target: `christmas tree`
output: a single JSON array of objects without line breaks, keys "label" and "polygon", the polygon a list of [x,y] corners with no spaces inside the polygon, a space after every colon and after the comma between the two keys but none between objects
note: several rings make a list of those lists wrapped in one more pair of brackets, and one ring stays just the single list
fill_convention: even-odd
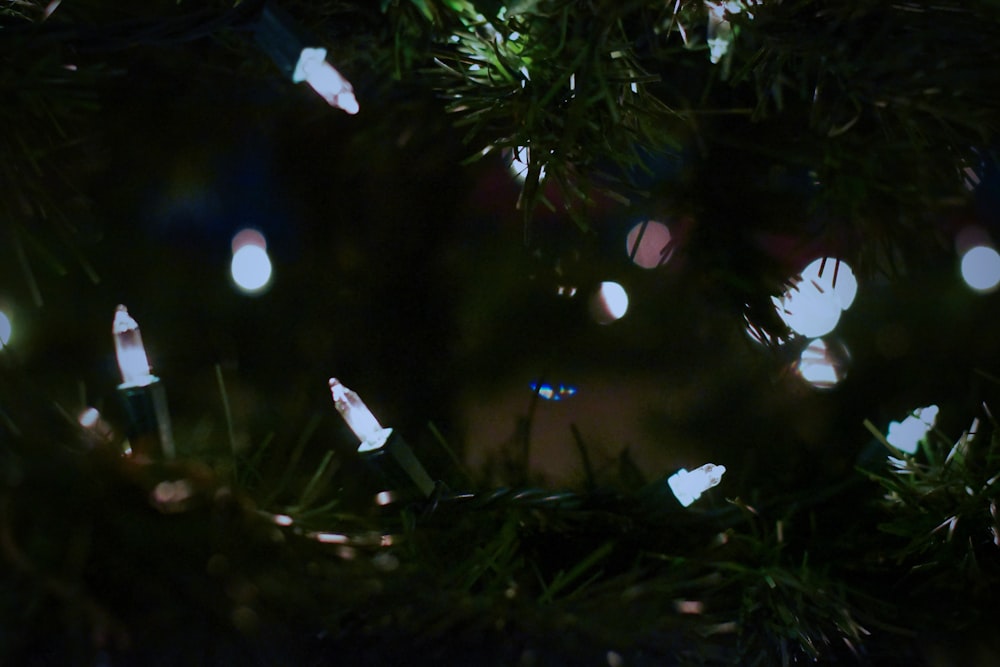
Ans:
[{"label": "christmas tree", "polygon": [[1000,116],[999,7],[991,0],[926,2],[453,0],[107,3],[20,0],[0,8],[0,88],[3,92],[0,276],[0,657],[17,665],[284,664],[549,665],[994,664],[1000,655],[991,622],[1000,563],[1000,438],[994,416],[1000,391],[997,127]]}]

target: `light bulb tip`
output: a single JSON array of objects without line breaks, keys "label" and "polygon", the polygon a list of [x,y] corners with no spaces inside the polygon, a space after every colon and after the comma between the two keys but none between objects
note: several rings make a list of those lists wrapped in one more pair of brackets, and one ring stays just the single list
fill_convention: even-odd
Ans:
[{"label": "light bulb tip", "polygon": [[337,106],[350,115],[354,115],[358,113],[360,109],[360,106],[355,96],[350,92],[344,92],[337,96]]},{"label": "light bulb tip", "polygon": [[346,399],[346,389],[343,384],[341,384],[339,380],[335,378],[330,378],[328,382],[334,402],[339,404]]},{"label": "light bulb tip", "polygon": [[113,322],[112,333],[119,334],[138,329],[138,323],[129,315],[127,308],[123,305],[119,304],[116,308]]}]

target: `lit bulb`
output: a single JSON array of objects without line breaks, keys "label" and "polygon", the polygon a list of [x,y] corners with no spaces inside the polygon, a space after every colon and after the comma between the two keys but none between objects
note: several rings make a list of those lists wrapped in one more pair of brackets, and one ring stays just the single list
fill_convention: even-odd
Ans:
[{"label": "lit bulb", "polygon": [[641,267],[647,269],[656,268],[668,262],[674,250],[672,237],[668,227],[662,223],[654,221],[646,221],[634,225],[627,235],[626,242],[626,249],[632,262]]},{"label": "lit bulb", "polygon": [[383,446],[392,430],[383,428],[356,392],[345,387],[335,378],[330,378],[329,384],[336,409],[360,441],[359,452],[375,450]]},{"label": "lit bulb", "polygon": [[849,358],[849,353],[843,345],[834,343],[830,345],[822,339],[813,339],[802,352],[795,368],[800,377],[817,389],[830,389],[846,377]]},{"label": "lit bulb", "polygon": [[297,83],[305,81],[322,97],[332,106],[339,108],[352,115],[359,111],[359,106],[351,85],[326,59],[327,52],[325,48],[315,48],[307,47],[302,50],[293,74],[293,81]]},{"label": "lit bulb", "polygon": [[847,310],[852,304],[857,292],[858,284],[853,272],[845,262],[828,258],[818,258],[809,264],[796,279],[793,285],[780,297],[774,297],[772,301],[780,318],[794,331],[809,338],[816,338],[830,333],[838,324],[842,311]]},{"label": "lit bulb", "polygon": [[739,2],[730,2],[718,3],[706,1],[705,6],[708,12],[707,41],[710,51],[710,61],[714,64],[718,63],[727,53],[734,39],[732,24],[724,17],[727,10],[731,13],[738,13],[741,9]]},{"label": "lit bulb", "polygon": [[963,256],[961,262],[961,273],[964,280],[969,287],[975,291],[983,293],[994,291],[1000,282],[1000,255],[994,248],[984,245],[978,245],[969,249]]},{"label": "lit bulb", "polygon": [[259,293],[269,285],[272,273],[272,265],[266,249],[266,243],[258,232],[253,232],[260,240],[243,241],[239,246],[236,241],[242,236],[246,239],[246,232],[254,230],[244,230],[234,237],[233,246],[233,256],[231,262],[231,275],[238,288],[248,294]]},{"label": "lit bulb", "polygon": [[137,322],[128,313],[127,308],[123,305],[119,305],[116,309],[112,330],[115,346],[117,360],[123,380],[123,385],[134,386],[140,386],[147,385],[155,379],[151,372],[149,361],[145,351]]},{"label": "lit bulb", "polygon": [[12,332],[12,326],[9,317],[4,312],[0,311],[0,348],[5,347],[9,342]]},{"label": "lit bulb", "polygon": [[605,281],[591,298],[590,304],[591,314],[599,324],[608,324],[617,320],[624,316],[628,310],[629,302],[628,295],[623,286],[616,282]]},{"label": "lit bulb", "polygon": [[687,507],[701,496],[703,492],[719,484],[726,470],[725,466],[708,463],[690,472],[682,468],[668,478],[668,485],[682,506]]},{"label": "lit bulb", "polygon": [[890,422],[886,439],[891,445],[904,452],[911,454],[915,453],[919,443],[934,425],[939,409],[937,405],[933,405],[915,410],[912,414],[904,419],[902,423],[896,421]]}]

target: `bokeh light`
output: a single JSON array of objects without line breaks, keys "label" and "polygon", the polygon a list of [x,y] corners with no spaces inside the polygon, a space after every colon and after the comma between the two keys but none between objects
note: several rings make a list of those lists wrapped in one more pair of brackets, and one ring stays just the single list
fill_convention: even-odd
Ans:
[{"label": "bokeh light", "polygon": [[[531,160],[531,150],[527,147],[519,147],[505,151],[505,158],[510,172],[519,182],[523,182],[527,176]],[[539,173],[539,181],[545,178],[545,168],[542,166]]]},{"label": "bokeh light", "polygon": [[849,358],[846,348],[836,344],[829,344],[822,339],[813,339],[803,351],[795,367],[797,374],[809,384],[818,389],[831,389],[846,377]]},{"label": "bokeh light", "polygon": [[0,348],[5,347],[9,342],[12,332],[12,325],[8,316],[2,311],[0,311]]},{"label": "bokeh light", "polygon": [[259,293],[269,286],[272,274],[272,265],[266,250],[266,241],[260,232],[250,229],[244,229],[235,235],[232,242],[233,255],[231,265],[231,274],[234,282],[239,289],[245,293],[252,294]]},{"label": "bokeh light", "polygon": [[831,333],[838,323],[842,312],[851,307],[857,292],[858,284],[853,272],[845,262],[830,258],[818,258],[809,264],[796,279],[793,285],[781,296],[772,299],[779,316],[794,332],[806,337],[815,338]]},{"label": "bokeh light", "polygon": [[553,385],[548,383],[540,383],[533,381],[529,383],[531,391],[546,400],[558,401],[568,399],[577,393],[576,387],[570,385],[562,384]]},{"label": "bokeh light", "polygon": [[971,248],[965,252],[961,260],[961,270],[962,278],[970,288],[978,292],[984,293],[994,291],[1000,283],[1000,254],[993,248],[982,244]]},{"label": "bokeh light", "polygon": [[890,422],[888,429],[887,440],[891,445],[904,452],[911,454],[915,453],[919,444],[934,425],[939,411],[937,404],[915,410],[901,422]]},{"label": "bokeh light", "polygon": [[629,298],[623,286],[616,282],[605,281],[591,298],[590,307],[593,318],[600,324],[608,324],[621,318],[626,314],[629,304]]},{"label": "bokeh light", "polygon": [[647,269],[652,269],[667,263],[674,251],[670,230],[665,224],[654,221],[644,221],[633,226],[626,237],[626,251],[632,262],[638,266]]}]

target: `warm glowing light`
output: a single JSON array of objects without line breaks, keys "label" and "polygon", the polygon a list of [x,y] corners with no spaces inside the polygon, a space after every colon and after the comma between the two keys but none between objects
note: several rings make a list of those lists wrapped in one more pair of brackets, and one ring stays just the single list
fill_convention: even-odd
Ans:
[{"label": "warm glowing light", "polygon": [[163,505],[175,505],[183,502],[192,496],[194,491],[190,482],[184,479],[173,481],[163,481],[156,485],[151,495],[154,502]]},{"label": "warm glowing light", "polygon": [[115,346],[117,360],[123,380],[123,385],[136,386],[147,385],[155,379],[151,372],[149,361],[145,351],[137,322],[131,317],[124,305],[119,305],[116,310],[112,330]]},{"label": "warm glowing light", "polygon": [[961,261],[961,272],[963,279],[970,288],[978,292],[984,293],[994,291],[1000,283],[1000,255],[994,248],[984,245],[978,245],[967,250],[964,254]]},{"label": "warm glowing light", "polygon": [[599,290],[593,296],[590,303],[592,316],[599,324],[608,324],[621,318],[626,314],[629,304],[629,298],[623,286],[615,282],[606,281],[601,283]]},{"label": "warm glowing light", "polygon": [[703,602],[694,600],[676,600],[674,605],[677,612],[683,614],[701,614],[704,610],[704,606]]},{"label": "warm glowing light", "polygon": [[793,331],[807,337],[814,338],[831,333],[838,323],[842,312],[850,307],[857,293],[858,284],[853,272],[846,263],[830,258],[819,258],[808,265],[796,279],[793,285],[781,296],[772,299],[779,316]]},{"label": "warm glowing light", "polygon": [[831,348],[823,339],[813,339],[803,351],[796,366],[796,370],[800,377],[814,387],[820,389],[828,389],[833,387],[846,377],[847,355],[846,350],[839,347]]},{"label": "warm glowing light", "polygon": [[307,47],[302,50],[293,74],[293,81],[297,83],[305,81],[322,97],[333,107],[339,108],[352,115],[359,111],[359,106],[351,85],[326,59],[327,52],[325,48],[313,48]]},{"label": "warm glowing light", "polygon": [[0,311],[0,348],[5,347],[9,342],[12,332],[12,326],[9,317],[2,311]]},{"label": "warm glowing light", "polygon": [[891,445],[904,452],[911,454],[915,453],[919,443],[934,426],[939,410],[938,405],[932,405],[927,407],[914,410],[912,414],[904,419],[903,422],[890,422],[886,439]]},{"label": "warm glowing light", "polygon": [[336,409],[360,441],[359,452],[370,451],[382,447],[391,433],[391,429],[383,428],[368,408],[361,400],[357,393],[345,387],[335,378],[329,378],[329,385]]},{"label": "warm glowing light", "polygon": [[250,294],[260,292],[269,285],[272,273],[272,265],[266,250],[262,247],[247,244],[235,251],[231,263],[231,273],[234,283],[244,292]]},{"label": "warm glowing light", "polygon": [[725,466],[708,463],[690,472],[682,468],[668,478],[668,485],[682,506],[687,507],[701,496],[703,492],[719,484],[726,470]]},{"label": "warm glowing light", "polygon": [[668,227],[662,223],[654,221],[647,221],[636,224],[629,232],[626,239],[626,250],[632,262],[645,269],[652,269],[667,263],[673,253],[673,246],[671,234]]}]

